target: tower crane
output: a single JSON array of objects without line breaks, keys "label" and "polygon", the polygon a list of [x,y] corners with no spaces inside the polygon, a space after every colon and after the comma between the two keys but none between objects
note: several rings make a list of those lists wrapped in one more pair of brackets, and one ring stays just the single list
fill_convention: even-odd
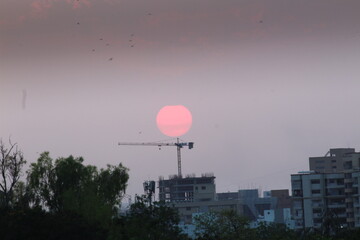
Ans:
[{"label": "tower crane", "polygon": [[160,147],[167,146],[175,146],[177,149],[177,153],[178,171],[178,176],[180,177],[182,176],[181,169],[181,148],[185,147],[183,146],[188,146],[188,149],[192,149],[194,144],[194,142],[180,142],[179,138],[176,139],[178,140],[174,143],[170,143],[152,142],[137,143],[135,142],[119,142],[118,145],[123,145],[142,146],[156,146],[160,148]]}]

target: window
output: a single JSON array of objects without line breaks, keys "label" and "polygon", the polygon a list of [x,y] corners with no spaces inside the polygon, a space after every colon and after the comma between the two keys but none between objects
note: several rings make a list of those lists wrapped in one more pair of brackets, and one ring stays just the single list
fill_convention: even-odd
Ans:
[{"label": "window", "polygon": [[186,210],[189,211],[191,210],[191,207],[186,207]]},{"label": "window", "polygon": [[343,185],[344,183],[344,179],[337,179],[336,182],[338,185]]},{"label": "window", "polygon": [[312,179],[311,182],[311,184],[320,184],[320,179]]},{"label": "window", "polygon": [[201,188],[202,190],[206,190],[206,186],[202,186]]},{"label": "window", "polygon": [[336,163],[336,160],[331,160],[332,163]]},{"label": "window", "polygon": [[296,197],[302,197],[302,191],[300,190],[293,190],[293,196]]},{"label": "window", "polygon": [[320,190],[312,190],[312,194],[320,194]]},{"label": "window", "polygon": [[313,213],[321,213],[323,211],[320,209],[313,209]]}]

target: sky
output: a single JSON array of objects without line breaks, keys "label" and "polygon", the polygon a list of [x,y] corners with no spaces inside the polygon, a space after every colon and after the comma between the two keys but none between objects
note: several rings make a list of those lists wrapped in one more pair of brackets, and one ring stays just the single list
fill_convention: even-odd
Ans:
[{"label": "sky", "polygon": [[191,129],[180,138],[185,142],[194,142],[194,149],[182,149],[182,175],[190,174],[215,173],[217,192],[236,191],[240,189],[258,188],[262,191],[266,190],[291,188],[290,175],[308,169],[308,157],[323,156],[331,148],[351,147],[360,152],[360,94],[360,0],[305,0],[301,1],[279,0],[150,0],[0,0],[0,138],[17,142],[29,164],[36,161],[42,151],[48,151],[54,159],[71,155],[84,157],[85,163],[104,168],[108,164],[122,164],[129,168],[130,177],[127,192],[131,196],[143,193],[142,184],[144,180],[154,180],[177,173],[176,147],[130,146],[118,146],[118,142],[157,142],[176,141],[161,133],[156,124],[156,115],[161,108],[168,105],[185,105],[192,114],[193,123]]}]

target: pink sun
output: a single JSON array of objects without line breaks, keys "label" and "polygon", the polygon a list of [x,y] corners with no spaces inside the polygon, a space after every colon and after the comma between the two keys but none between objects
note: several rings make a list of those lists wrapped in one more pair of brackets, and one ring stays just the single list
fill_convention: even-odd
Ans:
[{"label": "pink sun", "polygon": [[164,106],[158,113],[156,119],[157,125],[159,129],[164,135],[172,137],[178,137],[188,132],[191,127],[192,123],[192,116],[190,111],[185,107],[181,105],[177,105],[173,106]]}]

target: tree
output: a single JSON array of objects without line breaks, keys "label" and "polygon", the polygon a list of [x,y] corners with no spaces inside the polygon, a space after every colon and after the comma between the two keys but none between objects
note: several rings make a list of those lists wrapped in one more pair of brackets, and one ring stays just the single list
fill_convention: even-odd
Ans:
[{"label": "tree", "polygon": [[327,208],[329,209],[324,210],[322,220],[321,230],[323,236],[331,236],[335,235],[340,232],[341,228],[342,228],[341,225],[340,220],[334,210]]},{"label": "tree", "polygon": [[36,240],[60,240],[65,239],[70,240],[75,239],[98,240],[106,240],[107,238],[108,231],[100,225],[87,220],[87,219],[80,215],[72,212],[59,213],[45,211],[37,207],[32,208],[20,209],[12,208],[14,209],[4,209],[0,210],[1,240],[13,240],[17,239]]},{"label": "tree", "polygon": [[219,212],[207,212],[195,217],[196,235],[199,239],[215,240],[219,239],[228,240],[252,239],[254,235],[254,231],[249,228],[249,220],[239,215],[233,210],[224,210]]},{"label": "tree", "polygon": [[256,233],[256,239],[263,240],[293,240],[297,238],[295,231],[292,230],[288,228],[285,224],[269,223],[262,223],[255,229]]},{"label": "tree", "polygon": [[178,213],[175,209],[165,205],[165,203],[159,202],[155,202],[150,205],[145,198],[138,197],[136,203],[132,204],[129,211],[125,216],[122,216],[114,220],[114,227],[110,235],[110,239],[120,239],[141,240],[145,239],[150,240],[184,240],[189,238],[184,234],[182,234],[180,229],[178,226],[180,220]]},{"label": "tree", "polygon": [[122,166],[122,164],[115,166],[108,165],[106,169],[100,169],[99,172],[95,166],[83,164],[83,157],[75,158],[72,156],[65,158],[59,158],[54,162],[48,152],[44,152],[40,156],[36,163],[31,164],[27,179],[28,184],[27,189],[29,196],[31,205],[38,206],[44,209],[47,209],[53,212],[74,212],[84,217],[89,220],[99,222],[106,225],[114,214],[114,206],[119,204],[127,186],[128,177],[128,169]]},{"label": "tree", "polygon": [[9,142],[10,148],[7,148],[0,138],[0,191],[0,206],[4,207],[8,207],[11,205],[13,198],[13,193],[15,185],[17,184],[21,176],[23,166],[26,162],[23,156],[23,153],[18,148],[16,143],[13,144],[10,139]]}]

